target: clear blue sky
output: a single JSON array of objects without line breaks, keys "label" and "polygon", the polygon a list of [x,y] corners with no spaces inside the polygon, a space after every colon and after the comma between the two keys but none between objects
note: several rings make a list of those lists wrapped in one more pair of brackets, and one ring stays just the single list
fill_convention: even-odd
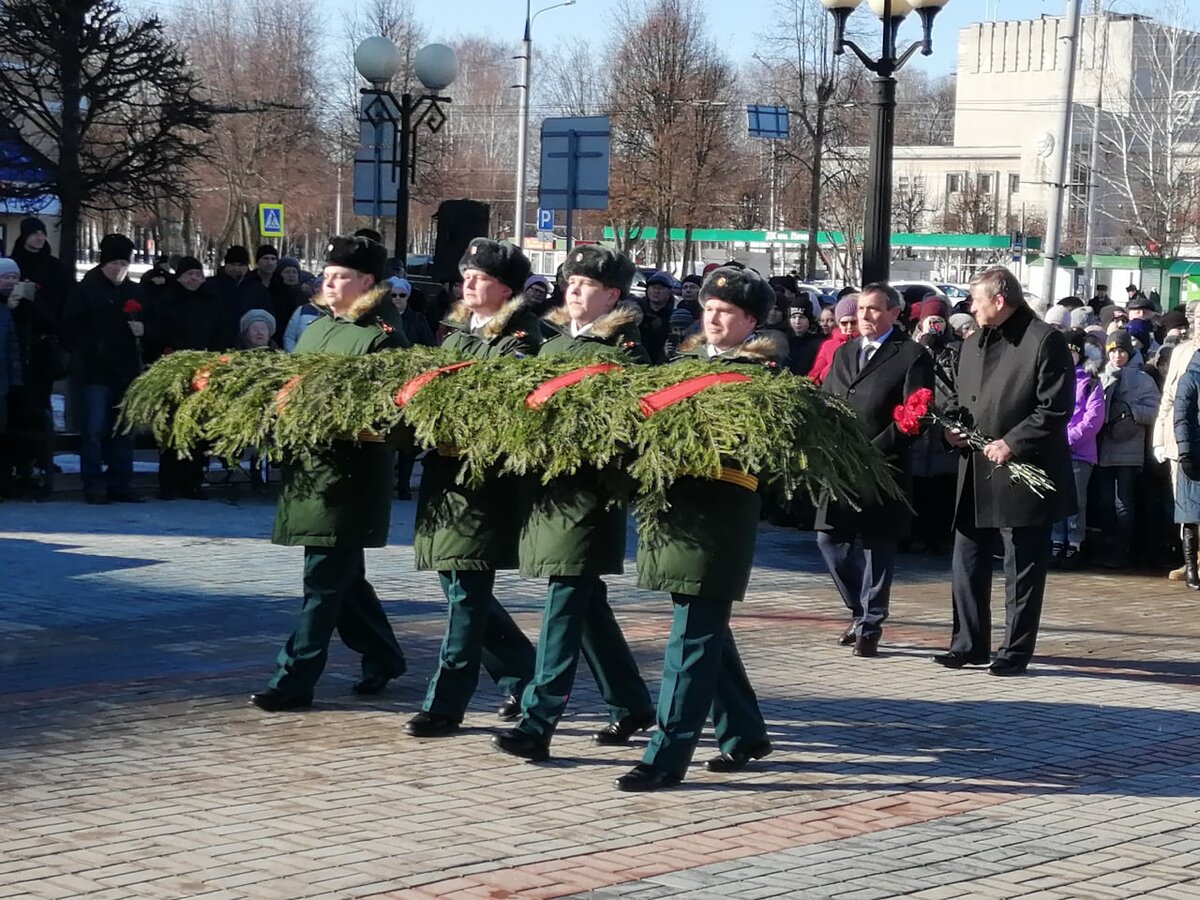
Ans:
[{"label": "clear blue sky", "polygon": [[[499,40],[510,38],[515,45],[522,37],[526,0],[415,0],[416,12],[429,29],[430,38],[451,43],[456,35],[481,31]],[[1065,9],[1065,0],[950,0],[935,25],[935,52],[928,60],[918,56],[915,61],[940,74],[952,71],[956,58],[956,35],[958,28],[992,18],[1015,19],[1033,18],[1042,14],[1061,15]],[[777,7],[776,0],[705,0],[710,26],[737,64],[752,57],[760,35],[770,32]],[[536,20],[535,42],[549,41],[580,31],[597,38],[598,49],[608,29],[606,18],[614,12],[614,4],[606,0],[577,0],[576,5],[554,10]],[[1104,0],[1106,6],[1120,11],[1149,12],[1153,3],[1142,0]],[[920,35],[915,15],[904,27],[902,36],[912,40]],[[556,0],[534,0],[534,9],[549,5]],[[870,15],[865,3],[854,15],[865,18]],[[1085,0],[1085,10],[1091,10],[1092,0]]]}]

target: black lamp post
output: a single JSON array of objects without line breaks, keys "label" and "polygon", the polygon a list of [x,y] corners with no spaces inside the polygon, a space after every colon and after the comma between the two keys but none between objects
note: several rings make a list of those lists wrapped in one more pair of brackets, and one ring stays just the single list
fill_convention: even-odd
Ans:
[{"label": "black lamp post", "polygon": [[[887,280],[890,273],[891,247],[891,221],[896,95],[896,74],[918,49],[925,56],[932,54],[932,29],[934,17],[950,0],[869,0],[870,9],[881,19],[883,27],[882,50],[878,59],[873,59],[845,35],[845,26],[850,15],[863,0],[820,0],[835,19],[834,55],[842,55],[848,46],[867,68],[875,74],[873,107],[874,113],[870,151],[870,166],[866,212],[863,236],[863,284]],[[897,34],[905,16],[914,10],[920,15],[924,38],[897,54]]]},{"label": "black lamp post", "polygon": [[389,38],[377,36],[364,40],[355,51],[355,64],[360,74],[372,85],[359,91],[368,99],[363,108],[363,119],[375,126],[377,136],[385,122],[392,126],[394,139],[390,161],[381,159],[377,138],[377,166],[390,164],[397,170],[396,231],[394,253],[400,264],[406,266],[408,249],[410,185],[416,181],[417,132],[423,124],[433,133],[440,131],[448,117],[440,104],[451,104],[451,98],[438,95],[455,80],[458,64],[454,51],[445,45],[431,44],[418,51],[413,60],[415,74],[428,93],[415,97],[405,92],[398,100],[386,86],[399,70],[403,62],[400,52]]}]

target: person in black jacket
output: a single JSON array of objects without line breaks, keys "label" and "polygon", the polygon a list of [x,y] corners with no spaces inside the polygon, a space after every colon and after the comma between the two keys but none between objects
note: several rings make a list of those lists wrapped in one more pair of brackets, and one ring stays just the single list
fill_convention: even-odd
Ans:
[{"label": "person in black jacket", "polygon": [[262,309],[273,313],[274,307],[271,295],[257,274],[251,274],[249,255],[245,247],[235,245],[228,248],[221,271],[210,279],[210,286],[220,300],[222,311],[222,349],[232,348],[238,339],[240,323],[243,316],[252,309]]},{"label": "person in black jacket", "polygon": [[114,434],[117,409],[129,385],[141,371],[140,339],[146,334],[138,288],[126,279],[134,248],[133,242],[121,234],[108,234],[100,243],[100,264],[91,269],[73,291],[64,314],[64,332],[71,355],[71,373],[78,386],[82,405],[82,419],[80,461],[87,503],[142,502],[132,490],[133,440],[129,434]]},{"label": "person in black jacket", "polygon": [[800,304],[790,309],[788,338],[789,350],[789,369],[793,374],[807,376],[812,367],[823,339],[807,305]]},{"label": "person in black jacket", "polygon": [[[902,301],[897,291],[883,282],[864,286],[856,303],[859,337],[846,342],[837,350],[821,389],[844,400],[856,413],[863,432],[896,470],[897,481],[904,488],[910,487],[912,438],[901,433],[893,420],[893,410],[918,389],[934,387],[933,364],[929,354],[896,327]],[[818,545],[843,601],[854,619],[840,640],[843,645],[853,644],[855,657],[876,657],[878,644],[889,609],[890,591],[899,540],[906,535],[912,515],[903,499],[874,500],[864,497],[859,510],[826,496],[822,498],[817,515]]]},{"label": "person in black jacket", "polygon": [[[999,677],[1023,674],[1035,649],[1050,553],[1051,524],[1077,512],[1067,429],[1075,404],[1075,372],[1064,334],[1037,318],[1027,304],[1020,284],[1010,271],[997,265],[981,272],[971,281],[972,313],[981,328],[961,348],[956,384],[957,404],[964,421],[994,439],[980,451],[966,452],[966,439],[952,430],[946,433],[947,442],[964,450],[959,467],[952,570],[953,630],[949,652],[934,657],[935,662],[949,668],[989,663],[991,632],[990,603],[994,548],[1003,541],[1006,582],[1006,636],[989,671]],[[1042,495],[1012,478],[1001,467],[1014,459],[1041,467],[1055,487]]]}]

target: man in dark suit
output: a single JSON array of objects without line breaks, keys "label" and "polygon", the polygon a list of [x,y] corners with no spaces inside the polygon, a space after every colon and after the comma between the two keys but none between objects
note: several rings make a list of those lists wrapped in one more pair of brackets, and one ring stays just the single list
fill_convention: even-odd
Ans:
[{"label": "man in dark suit", "polygon": [[[911,481],[910,438],[900,433],[893,420],[893,411],[917,388],[933,388],[933,366],[929,354],[894,326],[902,308],[899,294],[885,282],[866,286],[859,295],[857,310],[859,338],[850,340],[837,350],[822,389],[843,399],[857,414],[861,428],[896,470],[898,480],[906,489]],[[854,619],[839,641],[844,645],[853,644],[856,657],[874,657],[887,615],[898,541],[906,532],[912,515],[903,500],[876,500],[863,496],[858,509],[825,495],[817,514],[818,545],[842,598]]]},{"label": "man in dark suit", "polygon": [[[988,671],[998,677],[1023,674],[1034,652],[1049,560],[1051,524],[1076,512],[1067,429],[1074,404],[1074,367],[1064,336],[1036,317],[1027,305],[1020,284],[1009,270],[996,266],[977,274],[971,283],[971,312],[981,328],[964,343],[960,356],[956,395],[964,422],[995,438],[979,452],[964,452],[959,468],[952,584],[954,623],[950,651],[933,658],[947,668],[988,664],[991,644],[990,599],[994,550],[998,537],[1004,545],[1006,627],[1004,641]],[[1043,497],[997,469],[1012,460],[1040,466],[1056,486]],[[966,447],[963,436],[948,430],[946,438],[953,446]]]}]

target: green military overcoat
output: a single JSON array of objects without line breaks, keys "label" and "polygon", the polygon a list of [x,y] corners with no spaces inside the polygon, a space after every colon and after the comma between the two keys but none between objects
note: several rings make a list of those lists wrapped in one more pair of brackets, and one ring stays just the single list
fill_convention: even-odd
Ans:
[{"label": "green military overcoat", "polygon": [[[478,488],[456,483],[461,467],[453,448],[439,448],[425,456],[414,530],[414,552],[417,569],[441,571],[491,571],[518,567],[518,536],[528,508],[527,479],[511,476],[488,477]],[[536,356],[542,341],[539,320],[520,298],[513,299],[479,329],[470,329],[470,311],[460,303],[443,323],[449,331],[442,346],[464,359],[484,359],[502,356]]]},{"label": "green military overcoat", "polygon": [[[535,577],[620,575],[624,566],[627,525],[627,503],[614,495],[624,493],[626,475],[614,469],[603,473],[590,468],[534,486],[530,513],[520,533],[520,574]],[[572,338],[569,317],[565,309],[555,309],[543,319],[547,331],[553,334],[541,348],[540,356],[579,357],[581,366],[600,358],[623,364],[650,364],[650,357],[640,341],[641,310],[631,304],[624,304],[596,320],[586,333]]]},{"label": "green military overcoat", "polygon": [[[272,540],[275,544],[320,547],[384,547],[390,523],[394,446],[381,442],[341,442],[306,459],[292,461],[285,465],[281,492],[277,503]],[[378,287],[357,300],[343,316],[335,316],[328,310],[306,328],[295,348],[295,353],[327,353],[352,356],[411,346],[387,289]]]},{"label": "green military overcoat", "polygon": [[[639,587],[727,602],[743,600],[751,573],[762,499],[743,473],[729,470],[729,481],[687,476],[677,479],[668,490],[669,509],[658,517],[654,529],[641,522],[637,563]],[[782,372],[788,353],[787,340],[780,332],[770,331],[754,335],[740,347],[712,358],[708,353],[708,345],[699,334],[682,343],[677,359],[709,359],[714,366],[759,366]]]}]

